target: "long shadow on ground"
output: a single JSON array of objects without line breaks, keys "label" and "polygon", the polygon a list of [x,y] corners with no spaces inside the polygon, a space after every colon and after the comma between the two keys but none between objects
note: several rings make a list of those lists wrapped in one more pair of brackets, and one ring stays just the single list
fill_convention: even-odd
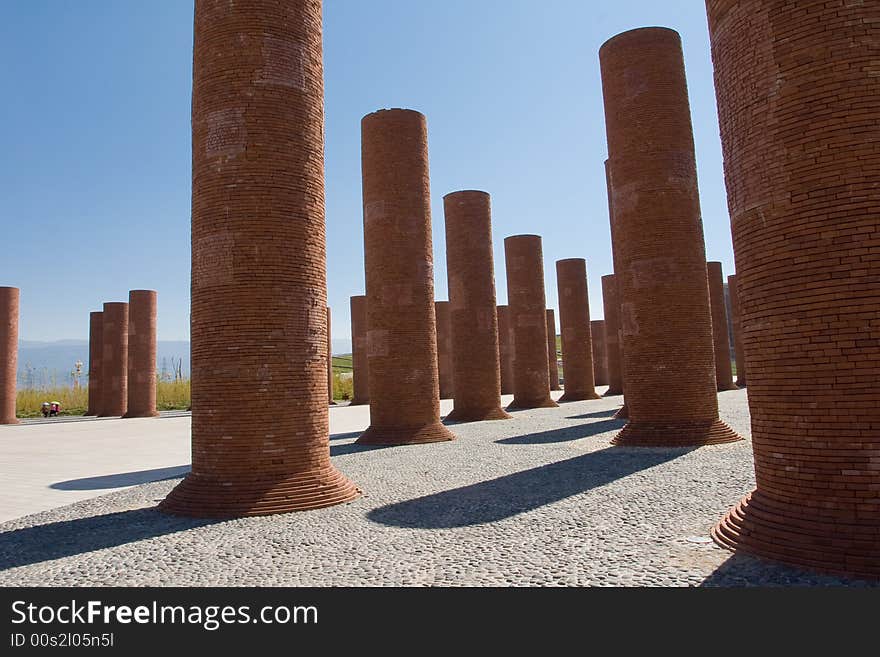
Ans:
[{"label": "long shadow on ground", "polygon": [[455,528],[498,521],[591,490],[640,471],[671,461],[690,452],[693,448],[665,449],[612,447],[540,467],[519,472],[471,485],[381,507],[368,513],[368,518],[377,523],[393,526],[426,529]]},{"label": "long shadow on ground", "polygon": [[174,516],[161,512],[154,508],[146,508],[51,523],[0,533],[0,571],[13,568],[95,551],[212,524],[219,521]]},{"label": "long shadow on ground", "polygon": [[582,419],[605,418],[611,418],[621,407],[617,407],[615,408],[572,416],[567,416],[567,419]]},{"label": "long shadow on ground", "polygon": [[178,466],[90,477],[57,482],[50,485],[52,489],[73,491],[107,489],[141,484],[184,476],[191,470],[189,465]]},{"label": "long shadow on ground", "polygon": [[621,428],[623,424],[622,420],[606,420],[568,427],[510,437],[496,441],[499,444],[513,445],[534,444],[544,444],[566,442],[580,439]]},{"label": "long shadow on ground", "polygon": [[815,573],[791,566],[757,558],[743,553],[734,553],[700,584],[701,587],[724,587],[807,586],[880,587],[880,581],[870,581]]}]

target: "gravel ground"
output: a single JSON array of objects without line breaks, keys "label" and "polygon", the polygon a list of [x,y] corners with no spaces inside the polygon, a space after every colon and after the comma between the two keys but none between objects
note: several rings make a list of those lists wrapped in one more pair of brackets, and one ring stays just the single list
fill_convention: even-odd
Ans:
[{"label": "gravel ground", "polygon": [[[615,398],[563,404],[559,408],[515,412],[514,420],[453,425],[459,440],[435,445],[368,449],[353,444],[356,434],[334,435],[330,444],[335,464],[363,489],[364,495],[352,503],[317,511],[220,522],[185,519],[160,514],[153,507],[179,481],[175,478],[147,484],[0,524],[0,585],[249,586],[451,586],[593,586],[871,586],[875,583],[818,575],[727,552],[711,543],[707,529],[754,484],[750,442],[690,449],[612,448],[608,442],[624,423],[610,418],[622,399]],[[722,417],[745,437],[749,429],[745,390],[719,394]]]}]

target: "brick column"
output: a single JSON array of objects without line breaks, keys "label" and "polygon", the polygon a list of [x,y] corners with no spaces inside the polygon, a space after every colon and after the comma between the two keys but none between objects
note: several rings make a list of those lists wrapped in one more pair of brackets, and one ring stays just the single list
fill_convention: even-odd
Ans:
[{"label": "brick column", "polygon": [[556,327],[555,314],[552,309],[546,309],[547,337],[547,348],[548,370],[550,390],[561,390],[559,382],[556,336]]},{"label": "brick column", "polygon": [[556,266],[565,392],[559,401],[573,401],[600,398],[595,391],[591,328],[587,282],[586,261],[580,258],[557,260]]},{"label": "brick column", "polygon": [[[621,299],[621,329],[623,373],[629,422],[613,441],[621,445],[695,445],[740,440],[739,436],[719,419],[715,379],[712,328],[692,132],[680,38],[675,31],[663,28],[646,28],[623,32],[601,46],[600,55],[611,183],[617,280]],[[674,396],[668,390],[673,376],[676,388]]]},{"label": "brick column", "polygon": [[371,425],[357,441],[362,444],[409,444],[452,440],[455,436],[440,423],[439,382],[435,325],[431,223],[426,119],[420,112],[402,109],[377,111],[362,118],[362,157],[366,290],[368,299],[368,328]]},{"label": "brick column", "polygon": [[126,418],[158,416],[156,405],[157,385],[156,363],[157,359],[157,292],[150,290],[132,290],[129,295],[128,348],[128,362],[127,371],[128,381]]},{"label": "brick column", "polygon": [[712,321],[716,379],[718,391],[737,389],[733,382],[730,348],[730,339],[724,294],[722,264],[718,262],[708,262],[707,267]]},{"label": "brick column", "polygon": [[607,385],[607,359],[605,329],[605,320],[591,320],[590,325],[591,325],[592,347],[593,363],[594,381],[596,386]]},{"label": "brick column", "polygon": [[546,303],[545,297],[541,238],[536,235],[516,235],[504,239],[513,362],[513,385],[514,399],[507,409],[554,407],[559,406],[550,396],[549,356]]},{"label": "brick column", "polygon": [[327,391],[327,353],[322,36],[320,0],[252,0],[235,3],[195,0],[192,125],[193,176],[192,211],[192,471],[161,504],[166,511],[202,517],[228,517],[262,515],[329,506],[354,499],[359,491],[330,463]]},{"label": "brick column", "polygon": [[18,346],[20,289],[12,287],[0,287],[0,424],[19,424],[16,415],[16,389]]},{"label": "brick column", "polygon": [[438,372],[439,394],[441,399],[448,399],[453,397],[452,349],[450,307],[448,301],[435,301],[435,308],[436,333],[438,356]]},{"label": "brick column", "polygon": [[128,334],[129,308],[127,302],[108,302],[103,304],[102,343],[102,374],[101,417],[121,417],[127,412],[128,392]]},{"label": "brick column", "polygon": [[746,366],[742,338],[742,329],[741,325],[739,297],[736,275],[728,275],[728,288],[730,296],[731,306],[731,318],[733,326],[734,351],[735,355],[736,371],[736,386],[743,387],[747,386]]},{"label": "brick column", "polygon": [[499,321],[497,316],[491,223],[491,206],[489,194],[481,191],[467,190],[447,194],[444,198],[447,270],[451,317],[454,408],[446,419],[457,421],[474,421],[504,419],[511,417],[500,406],[501,372],[499,364]]},{"label": "brick column", "polygon": [[513,350],[510,321],[510,310],[508,305],[497,305],[498,329],[500,382],[501,386],[501,394],[513,394],[514,390],[513,383],[514,378],[513,373]]},{"label": "brick column", "polygon": [[336,405],[333,396],[333,377],[332,354],[331,316],[331,310],[329,306],[326,309],[327,339],[327,377],[328,397],[329,405]]},{"label": "brick column", "polygon": [[353,396],[350,405],[360,405],[369,403],[369,383],[367,349],[367,301],[366,296],[352,296],[350,300],[352,344]]},{"label": "brick column", "polygon": [[605,396],[622,395],[623,391],[622,381],[620,339],[620,312],[618,290],[615,274],[602,276],[603,303],[605,322],[605,340],[606,346],[608,387]]},{"label": "brick column", "polygon": [[103,333],[103,313],[99,311],[90,312],[89,337],[88,395],[88,406],[85,416],[96,416],[100,414],[102,409],[101,388]]},{"label": "brick column", "polygon": [[748,395],[757,486],[714,528],[714,537],[722,545],[767,558],[827,572],[880,579],[880,323],[878,220],[880,216],[880,98],[877,75],[880,58],[880,5],[876,2],[812,3],[808,12],[801,3],[748,0],[710,0],[707,5],[744,342],[748,361]]}]

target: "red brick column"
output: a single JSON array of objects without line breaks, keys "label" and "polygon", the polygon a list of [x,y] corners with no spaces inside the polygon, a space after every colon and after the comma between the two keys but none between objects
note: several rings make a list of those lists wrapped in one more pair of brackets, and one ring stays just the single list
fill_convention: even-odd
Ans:
[{"label": "red brick column", "polygon": [[101,387],[103,336],[103,312],[93,310],[90,314],[89,337],[88,401],[86,416],[96,416],[100,414],[102,406],[101,393]]},{"label": "red brick column", "polygon": [[0,287],[0,424],[19,424],[16,415],[16,388],[18,348],[20,289],[12,287]]},{"label": "red brick column", "polygon": [[730,348],[730,339],[724,294],[722,262],[707,262],[707,270],[711,308],[717,389],[720,391],[737,389],[733,382]]},{"label": "red brick column", "polygon": [[544,286],[543,262],[541,238],[536,235],[516,235],[504,239],[512,349],[514,398],[508,409],[548,407],[558,407],[549,395],[550,389],[548,333],[548,322]]},{"label": "red brick column", "polygon": [[448,301],[435,301],[435,308],[436,333],[438,356],[438,371],[439,393],[441,399],[448,399],[453,397],[453,380],[452,347],[450,308]]},{"label": "red brick column", "polygon": [[514,390],[513,382],[514,378],[513,371],[513,350],[510,320],[510,310],[508,305],[497,305],[498,328],[500,381],[501,389],[501,394],[513,394]]},{"label": "red brick column", "polygon": [[747,350],[751,423],[757,485],[713,531],[719,544],[763,557],[824,571],[880,579],[880,320],[878,222],[880,215],[880,98],[877,75],[880,58],[880,5],[876,2],[812,3],[808,12],[800,3],[748,0],[712,0],[707,3],[729,207],[733,234],[744,341]]},{"label": "red brick column", "polygon": [[742,338],[742,331],[740,315],[739,295],[736,275],[728,275],[728,287],[731,303],[731,317],[734,333],[734,346],[736,369],[736,386],[743,387],[747,386],[746,368]]},{"label": "red brick column", "polygon": [[620,345],[620,310],[617,284],[615,274],[602,276],[603,303],[605,322],[605,340],[606,346],[608,387],[605,396],[623,395],[621,354]]},{"label": "red brick column", "polygon": [[491,224],[491,206],[489,194],[481,191],[467,190],[447,194],[444,198],[447,266],[451,319],[454,407],[446,421],[474,421],[504,419],[511,417],[500,406],[501,372],[499,364],[499,321],[497,316]]},{"label": "red brick column", "polygon": [[366,288],[368,300],[368,327],[371,425],[357,441],[362,444],[409,444],[452,440],[455,436],[440,423],[439,382],[435,325],[431,223],[426,119],[420,112],[402,109],[377,111],[362,118],[362,159]]},{"label": "red brick column", "polygon": [[329,306],[326,309],[327,337],[327,374],[328,400],[330,405],[337,405],[333,398],[333,377],[332,354],[331,315],[331,310]]},{"label": "red brick column", "polygon": [[129,308],[127,302],[108,302],[103,304],[102,343],[102,388],[100,417],[121,417],[127,412],[128,390],[128,334]]},{"label": "red brick column", "polygon": [[600,398],[595,391],[591,328],[587,282],[586,261],[580,258],[557,260],[556,265],[564,380],[564,393],[559,402]]},{"label": "red brick column", "polygon": [[594,380],[596,386],[607,385],[607,359],[605,329],[605,320],[591,320],[592,349]]},{"label": "red brick column", "polygon": [[556,336],[556,327],[555,314],[552,309],[546,309],[547,337],[547,348],[548,370],[550,390],[560,390],[557,353]]},{"label": "red brick column", "polygon": [[330,463],[327,391],[327,354],[321,2],[317,0],[250,0],[236,3],[196,0],[193,78],[192,311],[192,471],[161,505],[170,512],[206,517],[252,516],[323,507],[354,499],[359,491]]},{"label": "red brick column", "polygon": [[[663,28],[645,28],[625,32],[607,41],[600,50],[613,213],[616,269],[621,305],[622,367],[629,421],[613,442],[624,445],[699,445],[741,439],[719,418],[715,380],[712,328],[692,132],[680,38],[675,31]],[[670,378],[675,377],[675,395],[669,393]]]},{"label": "red brick column", "polygon": [[349,405],[360,405],[369,403],[369,384],[367,346],[367,296],[352,296],[350,300],[352,345],[353,397]]},{"label": "red brick column", "polygon": [[157,359],[157,292],[150,290],[133,290],[129,292],[128,318],[127,410],[124,417],[129,418],[158,416],[156,405],[157,385],[156,363]]}]

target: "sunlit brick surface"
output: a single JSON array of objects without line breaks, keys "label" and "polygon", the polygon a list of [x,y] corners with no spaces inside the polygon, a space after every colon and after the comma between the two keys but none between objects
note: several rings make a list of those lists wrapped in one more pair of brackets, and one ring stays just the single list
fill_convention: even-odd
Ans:
[{"label": "sunlit brick surface", "polygon": [[448,399],[453,397],[452,341],[450,321],[450,307],[448,301],[436,301],[435,306],[435,317],[438,360],[438,376],[439,394],[441,399]]},{"label": "sunlit brick surface", "polygon": [[724,294],[722,263],[718,262],[707,262],[707,269],[712,319],[713,340],[715,360],[716,383],[719,391],[734,389],[730,348],[730,338]]},{"label": "sunlit brick surface", "polygon": [[101,406],[98,416],[115,417],[124,415],[127,411],[128,391],[128,334],[129,308],[127,302],[108,302],[103,304],[101,379],[102,383]]},{"label": "sunlit brick surface", "polygon": [[618,290],[615,274],[602,276],[603,305],[604,311],[606,355],[608,388],[605,394],[607,396],[623,394],[621,353],[620,348],[620,312]]},{"label": "sunlit brick surface", "polygon": [[157,360],[157,292],[150,290],[132,290],[129,294],[127,393],[127,409],[125,417],[153,417],[158,415],[156,406]]},{"label": "sunlit brick surface", "polygon": [[0,424],[17,424],[16,413],[16,387],[19,321],[19,306],[20,292],[18,288],[10,287],[0,287]]},{"label": "sunlit brick surface", "polygon": [[880,233],[880,123],[880,2],[803,2],[710,0],[707,4],[745,350],[748,363],[748,392],[757,485],[713,531],[720,544],[765,557],[825,571],[880,578],[880,390]]},{"label": "sunlit brick surface", "polygon": [[579,258],[573,258],[556,261],[557,282],[564,379],[564,393],[559,401],[573,401],[597,398],[593,361],[592,337],[587,282],[586,260]]}]

